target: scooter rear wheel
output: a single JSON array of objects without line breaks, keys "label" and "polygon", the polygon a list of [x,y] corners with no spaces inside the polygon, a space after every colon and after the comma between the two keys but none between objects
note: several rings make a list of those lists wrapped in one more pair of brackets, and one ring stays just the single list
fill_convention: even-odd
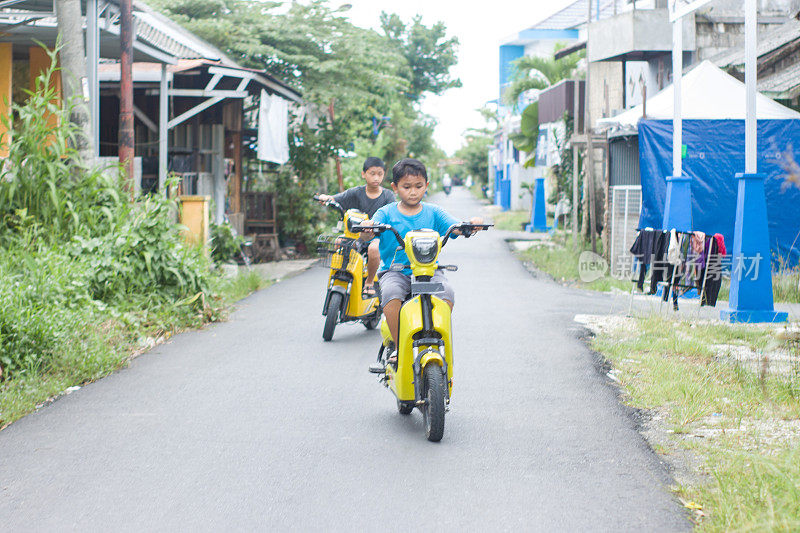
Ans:
[{"label": "scooter rear wheel", "polygon": [[324,341],[329,341],[332,339],[333,335],[341,308],[342,298],[342,294],[334,291],[330,296],[326,315],[326,319],[323,331],[323,337]]},{"label": "scooter rear wheel", "polygon": [[443,438],[445,415],[445,381],[442,368],[437,365],[432,364],[425,368],[423,380],[424,385],[423,396],[425,403],[421,410],[422,410],[425,426],[426,436],[429,441],[438,442]]}]

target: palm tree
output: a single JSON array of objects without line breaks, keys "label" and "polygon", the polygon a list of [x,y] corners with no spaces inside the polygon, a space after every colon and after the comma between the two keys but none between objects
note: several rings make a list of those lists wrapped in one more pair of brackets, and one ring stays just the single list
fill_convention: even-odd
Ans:
[{"label": "palm tree", "polygon": [[[543,90],[562,80],[574,75],[578,62],[586,55],[583,51],[558,59],[533,56],[523,56],[513,62],[514,70],[511,77],[511,82],[503,95],[504,102],[516,111],[521,95],[526,91],[534,89]],[[509,136],[516,149],[530,154],[534,154],[538,137],[538,100],[525,107],[521,114],[520,131]],[[557,43],[554,49],[554,53],[563,48],[565,44]],[[533,165],[533,159],[526,161],[525,166]]]},{"label": "palm tree", "polygon": [[[535,56],[524,56],[512,62],[514,70],[511,76],[511,82],[503,95],[504,103],[516,109],[520,97],[525,91],[533,89],[541,90],[551,86],[564,79],[571,77],[574,73],[580,60],[585,56],[585,50],[558,59]],[[554,49],[554,53],[566,47],[563,43],[557,43]]]}]

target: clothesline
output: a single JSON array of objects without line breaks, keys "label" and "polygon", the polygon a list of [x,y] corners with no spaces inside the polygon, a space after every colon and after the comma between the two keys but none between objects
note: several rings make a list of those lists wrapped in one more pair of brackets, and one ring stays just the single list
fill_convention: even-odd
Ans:
[{"label": "clothesline", "polygon": [[[638,261],[638,276],[632,280],[643,293],[646,270],[651,271],[649,295],[655,294],[660,285],[663,291],[662,298],[667,301],[671,292],[673,299],[673,307],[677,310],[678,289],[696,288],[699,292],[700,304],[715,306],[721,283],[721,268],[722,258],[725,254],[724,238],[720,233],[711,236],[699,231],[689,232],[672,229],[668,231],[650,228],[640,229],[630,251]],[[631,287],[631,304],[633,296],[634,287]]]}]

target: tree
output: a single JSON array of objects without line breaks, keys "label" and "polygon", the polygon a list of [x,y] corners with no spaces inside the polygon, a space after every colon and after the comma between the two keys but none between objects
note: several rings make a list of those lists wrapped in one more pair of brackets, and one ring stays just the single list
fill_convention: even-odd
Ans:
[{"label": "tree", "polygon": [[[521,95],[526,91],[534,89],[542,90],[574,75],[579,61],[585,56],[585,52],[581,51],[558,59],[552,57],[524,56],[512,62],[513,68],[510,85],[506,89],[503,95],[504,103],[516,109]],[[554,47],[554,53],[564,48],[565,44],[559,43]]]},{"label": "tree", "polygon": [[448,89],[462,87],[461,80],[451,78],[449,71],[457,62],[457,49],[459,42],[456,37],[446,38],[446,26],[440,21],[429,28],[422,24],[420,14],[413,18],[410,24],[405,24],[398,15],[382,12],[380,18],[382,29],[387,38],[405,58],[408,64],[401,75],[412,80],[408,95],[414,102],[419,101],[425,93],[440,94]]},{"label": "tree", "polygon": [[465,161],[464,167],[467,174],[472,175],[477,182],[486,183],[488,178],[488,149],[492,143],[492,139],[489,135],[473,134],[468,133],[465,137],[466,143],[454,153],[456,157]]},{"label": "tree", "polygon": [[[520,131],[509,136],[512,142],[517,149],[528,154],[534,154],[538,140],[539,129],[538,118],[538,101],[530,104],[525,108],[521,116],[520,123]],[[526,167],[533,165],[533,157],[524,163]]]},{"label": "tree", "polygon": [[[347,7],[332,9],[326,1],[292,2],[286,9],[276,2],[249,0],[152,0],[168,15],[186,28],[220,48],[225,54],[244,66],[265,70],[301,91],[304,103],[311,109],[328,110],[333,103],[336,119],[323,112],[318,128],[296,124],[290,140],[289,176],[281,175],[281,195],[293,202],[314,187],[332,186],[330,159],[342,158],[345,187],[360,176],[360,158],[370,155],[382,156],[388,164],[411,153],[427,163],[444,156],[431,137],[435,123],[419,112],[416,103],[424,94],[460,85],[460,81],[450,79],[448,70],[455,62],[457,39],[445,39],[445,26],[440,23],[428,28],[417,19],[407,28],[396,18],[392,37],[353,25],[347,17]],[[309,214],[282,203],[284,227],[309,226]],[[296,224],[285,217],[296,217]],[[374,133],[376,122],[382,127]]]},{"label": "tree", "polygon": [[89,112],[84,102],[83,87],[82,81],[87,73],[85,58],[83,34],[83,24],[81,12],[81,4],[79,0],[56,0],[57,23],[60,39],[59,58],[61,66],[63,99],[70,110],[70,121],[77,126],[76,134],[70,139],[76,149],[78,157],[83,164],[90,163],[92,156],[92,138]]}]

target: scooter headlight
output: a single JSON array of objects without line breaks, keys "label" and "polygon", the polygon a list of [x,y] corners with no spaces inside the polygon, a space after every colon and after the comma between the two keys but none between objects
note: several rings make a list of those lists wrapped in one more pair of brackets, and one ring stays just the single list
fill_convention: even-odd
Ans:
[{"label": "scooter headlight", "polygon": [[425,237],[426,238],[417,238],[413,239],[411,245],[414,256],[417,262],[421,264],[428,264],[433,262],[436,258],[438,251],[438,239]]}]

